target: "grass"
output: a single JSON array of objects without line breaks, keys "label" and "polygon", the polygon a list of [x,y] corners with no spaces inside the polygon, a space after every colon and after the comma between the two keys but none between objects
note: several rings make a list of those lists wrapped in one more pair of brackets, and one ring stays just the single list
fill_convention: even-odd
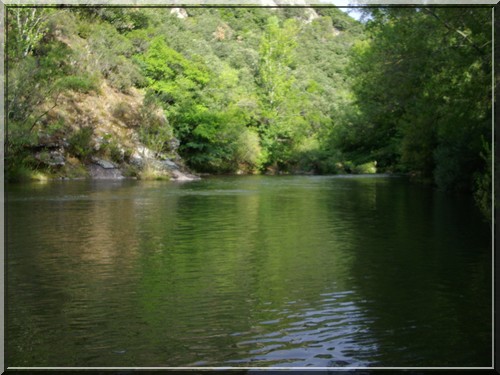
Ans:
[{"label": "grass", "polygon": [[53,177],[48,173],[44,172],[46,171],[35,170],[25,165],[20,165],[6,171],[6,181],[11,182],[25,182],[34,181],[45,182],[51,179]]},{"label": "grass", "polygon": [[50,178],[51,177],[47,174],[39,171],[33,171],[31,174],[30,179],[34,181],[45,182],[47,182]]},{"label": "grass", "polygon": [[6,174],[6,181],[11,182],[26,182],[31,180],[32,170],[26,166],[20,165],[17,166],[8,168],[7,167]]},{"label": "grass", "polygon": [[353,168],[353,172],[359,174],[374,174],[377,172],[376,163],[377,162],[369,162],[364,164],[358,165]]},{"label": "grass", "polygon": [[143,180],[170,180],[170,176],[167,172],[163,171],[160,171],[150,166],[146,166],[143,170],[138,173],[138,179]]}]

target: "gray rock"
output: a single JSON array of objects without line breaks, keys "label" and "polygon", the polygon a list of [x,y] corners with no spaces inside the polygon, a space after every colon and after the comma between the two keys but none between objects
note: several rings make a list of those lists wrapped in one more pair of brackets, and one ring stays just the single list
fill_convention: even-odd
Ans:
[{"label": "gray rock", "polygon": [[163,162],[168,168],[177,170],[178,168],[179,170],[179,166],[175,163],[169,159],[164,160]]},{"label": "gray rock", "polygon": [[105,169],[115,169],[116,167],[114,164],[109,161],[102,159],[93,158],[93,162],[96,164]]},{"label": "gray rock", "polygon": [[65,139],[64,138],[62,139],[54,135],[50,135],[45,133],[39,134],[37,148],[51,149],[55,149],[63,147],[67,147],[69,146]]},{"label": "gray rock", "polygon": [[183,19],[188,17],[188,15],[185,9],[181,8],[172,8],[170,12],[170,13],[175,15],[178,18]]},{"label": "gray rock", "polygon": [[104,142],[104,138],[101,136],[97,136],[99,137],[94,138],[94,145],[93,149],[96,151],[98,151],[100,150],[102,145]]},{"label": "gray rock", "polygon": [[97,164],[93,164],[89,166],[89,173],[92,179],[123,179],[125,178],[122,174],[120,170],[116,168],[104,168],[101,166]]},{"label": "gray rock", "polygon": [[42,163],[51,166],[64,166],[66,160],[62,152],[63,151],[58,150],[57,151],[43,152],[39,152],[35,154],[35,159],[36,159]]},{"label": "gray rock", "polygon": [[180,145],[180,141],[176,138],[172,138],[168,143],[168,147],[171,152],[176,152],[178,148]]},{"label": "gray rock", "polygon": [[131,165],[136,167],[141,168],[143,167],[143,160],[141,158],[131,157],[130,162]]},{"label": "gray rock", "polygon": [[65,160],[66,162],[64,155],[60,152],[56,151],[52,151],[49,155],[50,155],[50,160],[49,165],[57,166],[61,166],[65,165]]}]

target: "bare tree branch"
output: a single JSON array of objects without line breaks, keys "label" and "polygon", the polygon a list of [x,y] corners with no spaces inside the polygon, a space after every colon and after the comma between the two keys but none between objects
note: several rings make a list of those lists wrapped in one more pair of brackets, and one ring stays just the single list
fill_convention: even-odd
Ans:
[{"label": "bare tree branch", "polygon": [[31,133],[38,122],[39,121],[45,116],[53,109],[58,105],[58,100],[61,94],[61,92],[59,92],[56,97],[55,100],[54,105],[47,110],[35,119],[35,120],[32,124],[29,130],[29,133]]}]

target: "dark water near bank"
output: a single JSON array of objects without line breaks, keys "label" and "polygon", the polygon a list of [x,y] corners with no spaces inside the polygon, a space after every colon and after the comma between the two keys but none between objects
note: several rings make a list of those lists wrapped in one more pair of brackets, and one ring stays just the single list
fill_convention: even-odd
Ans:
[{"label": "dark water near bank", "polygon": [[246,366],[314,366],[318,367],[369,366],[491,366],[491,232],[468,197],[446,194],[406,182],[403,178],[375,177],[275,177],[253,176],[216,178],[187,183],[120,181],[79,181],[7,186],[6,216],[7,292],[6,304],[7,366]]}]

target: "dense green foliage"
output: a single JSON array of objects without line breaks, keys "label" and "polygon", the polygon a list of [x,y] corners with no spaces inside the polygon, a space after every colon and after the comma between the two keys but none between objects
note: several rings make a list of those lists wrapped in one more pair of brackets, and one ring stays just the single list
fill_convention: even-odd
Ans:
[{"label": "dense green foliage", "polygon": [[475,190],[483,209],[487,215],[491,202],[491,49],[491,9],[467,8],[389,8],[373,10],[366,28],[369,39],[356,44],[352,52],[351,73],[355,78],[352,86],[356,99],[356,112],[350,114],[349,122],[335,129],[332,144],[357,161],[377,160],[379,168],[415,173],[424,179],[430,179],[440,188],[448,190]]},{"label": "dense green foliage", "polygon": [[[137,130],[139,139],[157,155],[178,152],[188,165],[197,172],[222,173],[246,172],[297,173],[372,173],[376,171],[409,172],[444,189],[472,190],[486,213],[490,207],[491,173],[491,10],[486,8],[379,8],[366,10],[368,17],[366,23],[359,23],[336,8],[186,8],[176,12],[166,8],[8,8],[7,178],[15,179],[24,174],[18,171],[40,168],[40,163],[33,156],[42,136],[65,138],[70,144],[67,151],[84,163],[93,153],[87,150],[94,134],[82,124],[70,124],[66,118],[50,118],[49,113],[69,91],[83,95],[99,95],[103,83],[126,95],[133,88],[142,91],[145,100],[135,117],[128,114],[127,105],[115,105],[113,115]],[[115,140],[112,153],[115,159],[123,160]]]},{"label": "dense green foliage", "polygon": [[[9,88],[9,146],[13,160],[20,161],[20,150],[30,150],[24,146],[36,145],[38,134],[49,131],[50,121],[45,121],[47,106],[57,105],[57,94],[70,90],[82,93],[99,92],[100,80],[125,93],[134,86],[145,91],[147,101],[163,108],[166,120],[162,124],[143,121],[139,137],[156,152],[168,152],[169,141],[175,136],[180,141],[179,152],[189,166],[200,172],[304,171],[334,172],[318,166],[324,157],[332,153],[324,149],[322,140],[330,131],[333,123],[349,94],[349,85],[344,71],[348,60],[348,50],[362,32],[362,26],[337,9],[320,10],[323,17],[308,9],[186,9],[188,18],[180,19],[168,9],[88,8],[50,9],[12,8],[9,12],[9,81],[13,86]],[[18,13],[30,21],[34,15],[40,19],[37,37],[27,37],[18,30]],[[67,134],[70,141],[80,139],[77,135]],[[20,85],[29,78],[33,85]],[[81,145],[69,148],[76,151]],[[30,142],[20,141],[30,137]]]}]

